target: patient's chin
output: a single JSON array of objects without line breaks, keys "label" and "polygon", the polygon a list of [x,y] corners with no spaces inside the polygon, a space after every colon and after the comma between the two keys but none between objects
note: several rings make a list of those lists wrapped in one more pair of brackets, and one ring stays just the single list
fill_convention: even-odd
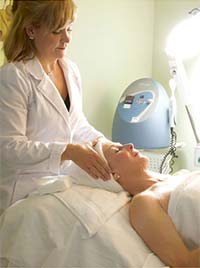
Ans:
[{"label": "patient's chin", "polygon": [[146,169],[149,168],[149,162],[150,162],[148,157],[144,156],[143,155],[142,159],[143,157],[144,165]]}]

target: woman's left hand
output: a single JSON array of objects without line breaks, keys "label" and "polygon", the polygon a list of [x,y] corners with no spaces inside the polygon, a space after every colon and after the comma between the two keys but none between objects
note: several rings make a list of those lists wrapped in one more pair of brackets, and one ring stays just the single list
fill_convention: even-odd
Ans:
[{"label": "woman's left hand", "polygon": [[76,144],[68,144],[68,145],[64,154],[63,160],[71,160],[75,163],[81,168],[85,171],[91,176],[96,179],[101,178],[104,180],[109,180],[111,177],[111,170],[106,161],[101,158],[98,153],[94,150],[92,142],[86,142],[88,143]]}]

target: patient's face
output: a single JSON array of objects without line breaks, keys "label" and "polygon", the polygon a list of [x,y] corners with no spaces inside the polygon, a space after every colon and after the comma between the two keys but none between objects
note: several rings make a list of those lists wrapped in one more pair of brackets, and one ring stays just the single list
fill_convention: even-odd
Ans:
[{"label": "patient's face", "polygon": [[[133,177],[137,177],[139,179],[141,174],[147,170],[149,161],[147,157],[143,155],[137,150],[134,148],[133,144],[128,144],[122,145],[118,143],[113,143],[115,144],[103,144],[103,150],[105,157],[107,160],[112,170],[120,175],[120,177],[123,177],[124,181],[121,183],[129,183],[127,182],[131,180],[128,178],[132,178],[131,181],[133,181]],[[128,184],[125,188],[129,187],[129,185]]]},{"label": "patient's face", "polygon": [[113,143],[111,144],[103,144],[103,151],[105,156],[111,167],[117,167],[121,166],[126,169],[130,166],[138,168],[142,167],[147,168],[148,162],[148,158],[140,153],[137,149],[135,149],[133,144],[127,144],[123,145],[119,143]]}]

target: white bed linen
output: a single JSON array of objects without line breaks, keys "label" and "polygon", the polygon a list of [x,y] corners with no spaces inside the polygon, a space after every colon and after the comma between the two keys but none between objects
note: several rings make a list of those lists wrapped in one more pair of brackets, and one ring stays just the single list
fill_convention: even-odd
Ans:
[{"label": "white bed linen", "polygon": [[6,210],[0,219],[0,257],[6,258],[16,266],[21,267],[57,267],[68,267],[72,268],[79,267],[129,267],[133,268],[146,267],[164,267],[163,263],[147,248],[143,242],[130,225],[128,214],[128,204],[123,206],[109,218],[109,216],[103,225],[99,226],[97,232],[90,236],[84,238],[82,230],[85,226],[76,215],[72,213],[58,197],[50,194],[38,195],[32,196],[25,200],[20,201]]},{"label": "white bed linen", "polygon": [[131,200],[131,195],[127,192],[123,191],[116,193],[109,192],[102,189],[78,185],[72,185],[72,187],[66,191],[53,193],[51,194],[60,200],[59,201],[65,205],[65,207],[71,211],[73,215],[77,217],[81,224],[80,225],[81,238],[85,239],[89,238],[93,236],[97,233],[99,229],[103,227],[104,223],[116,212]]},{"label": "white bed linen", "polygon": [[200,171],[195,171],[188,174],[185,180],[183,180],[181,184],[172,192],[169,203],[168,212],[178,231],[186,244],[188,248],[193,249],[200,245]]}]

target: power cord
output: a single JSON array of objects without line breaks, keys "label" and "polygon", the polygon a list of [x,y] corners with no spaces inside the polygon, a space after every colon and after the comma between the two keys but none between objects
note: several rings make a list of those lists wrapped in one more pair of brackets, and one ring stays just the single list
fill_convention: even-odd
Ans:
[{"label": "power cord", "polygon": [[173,166],[175,162],[175,158],[178,158],[178,156],[176,152],[177,148],[176,146],[177,140],[177,136],[176,132],[175,132],[173,127],[170,128],[171,139],[170,143],[170,147],[168,151],[164,156],[160,166],[160,168],[159,170],[161,174],[167,173],[167,171],[169,167],[169,172],[168,172],[170,175],[173,171]]}]

